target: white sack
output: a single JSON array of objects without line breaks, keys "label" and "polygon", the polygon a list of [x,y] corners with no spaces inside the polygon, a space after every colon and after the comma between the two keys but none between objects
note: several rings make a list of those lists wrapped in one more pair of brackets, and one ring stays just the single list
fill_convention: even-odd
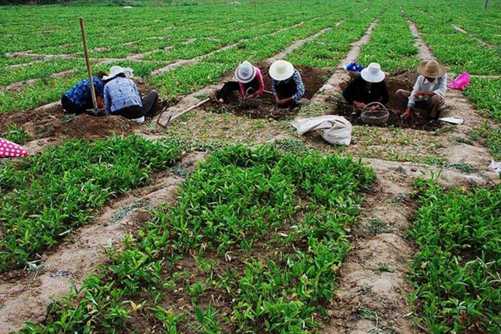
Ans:
[{"label": "white sack", "polygon": [[331,144],[344,145],[349,145],[351,141],[352,126],[350,122],[341,116],[331,115],[326,115],[311,118],[297,119],[292,122],[292,124],[296,129],[298,134],[302,135],[308,132],[316,130],[322,130],[322,138]]}]

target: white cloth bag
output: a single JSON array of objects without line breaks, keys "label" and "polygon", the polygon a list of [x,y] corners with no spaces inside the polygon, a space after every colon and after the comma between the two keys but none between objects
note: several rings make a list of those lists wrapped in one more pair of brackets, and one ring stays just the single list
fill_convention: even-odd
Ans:
[{"label": "white cloth bag", "polygon": [[322,130],[322,138],[329,143],[335,145],[348,145],[351,143],[352,125],[347,119],[341,116],[331,115],[322,116],[307,118],[298,118],[292,122],[292,126],[297,129],[297,134],[302,135],[308,132],[316,130]]}]

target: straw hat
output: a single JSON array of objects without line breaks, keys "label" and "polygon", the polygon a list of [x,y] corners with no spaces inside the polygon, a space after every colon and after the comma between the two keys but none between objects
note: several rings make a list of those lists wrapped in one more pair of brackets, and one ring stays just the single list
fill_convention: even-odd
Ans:
[{"label": "straw hat", "polygon": [[445,73],[445,68],[441,65],[435,60],[424,60],[426,61],[422,61],[418,67],[418,73],[426,77],[433,78],[437,78],[443,76]]},{"label": "straw hat", "polygon": [[279,60],[274,62],[271,66],[269,70],[269,74],[271,78],[277,81],[282,81],[286,80],[290,78],[294,75],[294,70],[295,72],[294,66],[289,62],[283,60]]},{"label": "straw hat", "polygon": [[254,66],[249,62],[248,61],[244,61],[243,63],[239,65],[235,71],[235,79],[239,82],[245,84],[250,82],[255,78],[256,74],[256,70]]},{"label": "straw hat", "polygon": [[119,66],[113,66],[110,68],[110,72],[109,75],[103,77],[103,80],[107,81],[121,74],[125,74],[126,77],[129,78],[133,76],[133,69],[126,67],[128,68],[126,68]]},{"label": "straw hat", "polygon": [[370,63],[369,66],[361,71],[361,77],[366,81],[372,83],[378,83],[384,80],[385,78],[385,74],[381,69],[380,65],[377,63]]}]

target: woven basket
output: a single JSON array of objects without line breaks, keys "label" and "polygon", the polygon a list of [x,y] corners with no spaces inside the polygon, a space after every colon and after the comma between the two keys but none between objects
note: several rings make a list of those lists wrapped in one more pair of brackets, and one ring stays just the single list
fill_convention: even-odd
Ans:
[{"label": "woven basket", "polygon": [[[377,102],[373,102],[366,105],[360,116],[363,123],[370,125],[376,125],[383,126],[387,124],[389,117],[389,112],[385,106],[381,103]],[[376,107],[374,110],[374,105]]]}]

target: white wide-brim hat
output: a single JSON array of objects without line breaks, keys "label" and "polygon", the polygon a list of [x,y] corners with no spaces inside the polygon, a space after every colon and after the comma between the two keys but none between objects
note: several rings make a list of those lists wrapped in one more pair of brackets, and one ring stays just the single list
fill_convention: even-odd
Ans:
[{"label": "white wide-brim hat", "polygon": [[370,63],[369,66],[361,71],[361,77],[366,81],[372,83],[377,83],[382,82],[385,78],[385,74],[381,69],[380,65],[377,63]]},{"label": "white wide-brim hat", "polygon": [[248,61],[244,61],[243,63],[239,65],[235,71],[234,77],[238,82],[246,84],[247,83],[251,82],[255,78],[256,74],[256,70],[254,66],[249,62]]},{"label": "white wide-brim hat", "polygon": [[115,77],[120,74],[125,74],[126,77],[129,78],[133,76],[133,69],[126,67],[128,68],[126,68],[119,66],[113,66],[110,68],[110,72],[109,75],[103,77],[103,80],[109,80]]},{"label": "white wide-brim hat", "polygon": [[293,65],[289,62],[283,60],[279,60],[274,62],[271,66],[269,70],[269,74],[271,78],[277,81],[283,81],[288,79],[292,77],[294,73],[295,70]]}]

